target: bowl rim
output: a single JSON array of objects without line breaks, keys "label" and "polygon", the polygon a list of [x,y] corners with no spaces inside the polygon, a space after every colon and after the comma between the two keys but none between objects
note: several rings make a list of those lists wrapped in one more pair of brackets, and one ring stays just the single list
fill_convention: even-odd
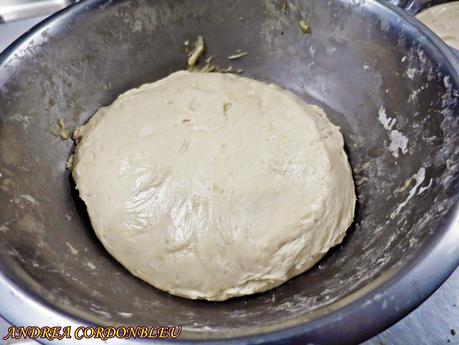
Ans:
[{"label": "bowl rim", "polygon": [[[159,340],[162,344],[177,343],[204,342],[209,341],[216,344],[238,344],[267,343],[276,344],[282,340],[286,341],[303,340],[331,344],[355,343],[363,341],[378,333],[401,319],[425,300],[443,283],[459,264],[459,203],[457,197],[447,216],[444,227],[433,234],[431,240],[420,248],[415,256],[408,261],[404,267],[397,267],[385,272],[365,286],[342,299],[319,309],[330,309],[333,305],[332,312],[323,314],[312,320],[305,316],[279,322],[276,326],[264,326],[257,329],[258,334],[237,336],[232,338],[192,339]],[[40,297],[23,290],[1,270],[0,272],[0,301],[2,316],[14,325],[52,326],[70,326],[74,329],[79,326],[95,326],[95,325],[48,304]],[[400,18],[419,34],[423,35],[424,43],[432,46],[444,59],[455,85],[459,85],[459,56],[429,29],[414,17],[395,6],[382,0],[364,0],[389,14]],[[43,20],[17,39],[0,54],[0,68],[38,33],[47,29],[50,25],[85,12],[111,5],[112,0],[86,0],[75,3]],[[145,343],[145,340],[127,340],[114,338],[106,342],[110,344]],[[383,302],[393,300],[398,303],[386,308],[382,314]],[[93,343],[92,339],[78,341],[79,345]],[[354,327],[351,322],[359,322],[359,327]],[[61,343],[73,343],[73,339]]]}]

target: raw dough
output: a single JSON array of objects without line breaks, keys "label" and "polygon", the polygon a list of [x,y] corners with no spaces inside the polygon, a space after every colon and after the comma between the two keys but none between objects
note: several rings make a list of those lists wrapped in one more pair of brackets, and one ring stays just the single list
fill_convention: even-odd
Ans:
[{"label": "raw dough", "polygon": [[332,247],[341,242],[353,219],[355,198],[352,175],[343,146],[343,138],[337,127],[331,124],[320,107],[305,104],[296,96],[275,86],[229,74],[211,73],[192,73],[180,71],[161,80],[124,93],[111,106],[100,109],[78,133],[79,139],[72,170],[81,197],[86,204],[95,232],[108,251],[131,272],[156,287],[172,294],[195,299],[221,300],[268,290],[309,269]]},{"label": "raw dough", "polygon": [[459,1],[455,1],[431,7],[419,13],[416,17],[427,26],[443,40],[449,45],[454,48],[459,49]]}]

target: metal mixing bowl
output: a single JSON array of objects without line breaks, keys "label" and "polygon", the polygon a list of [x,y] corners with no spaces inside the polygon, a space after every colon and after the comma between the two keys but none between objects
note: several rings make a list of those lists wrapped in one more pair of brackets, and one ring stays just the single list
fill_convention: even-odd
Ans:
[{"label": "metal mixing bowl", "polygon": [[[117,325],[183,325],[182,341],[219,340],[234,343],[271,342],[341,344],[359,342],[401,318],[427,297],[457,265],[459,256],[458,204],[459,160],[459,66],[454,53],[420,23],[397,9],[374,0],[291,0],[285,13],[282,0],[221,1],[215,0],[127,0],[123,1],[89,0],[79,3],[43,22],[5,51],[0,58],[0,299],[1,313],[12,323],[26,325],[75,325],[80,324]],[[345,240],[311,270],[267,293],[215,303],[178,298],[160,291],[132,276],[106,252],[93,233],[84,205],[79,198],[65,165],[74,145],[50,133],[60,118],[71,129],[83,124],[99,107],[110,104],[118,94],[146,82],[151,82],[185,66],[184,40],[194,40],[198,34],[205,37],[209,54],[218,54],[217,63],[228,67],[226,57],[240,48],[249,52],[249,57],[233,62],[234,67],[244,69],[245,76],[277,84],[324,108],[331,120],[342,128],[355,178],[358,197],[356,219]],[[313,33],[305,34],[297,27],[300,18],[309,23]]]}]

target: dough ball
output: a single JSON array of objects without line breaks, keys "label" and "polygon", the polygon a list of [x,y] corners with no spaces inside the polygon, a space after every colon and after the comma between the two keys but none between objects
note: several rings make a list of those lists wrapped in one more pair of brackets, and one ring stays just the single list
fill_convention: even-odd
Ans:
[{"label": "dough ball", "polygon": [[459,49],[459,1],[455,1],[431,7],[419,13],[416,17],[419,20],[432,30],[436,34],[446,43],[455,49]]},{"label": "dough ball", "polygon": [[176,295],[194,299],[221,300],[268,290],[309,269],[332,247],[341,242],[353,219],[355,198],[352,175],[343,146],[343,138],[338,128],[331,124],[320,107],[305,104],[296,96],[276,86],[229,74],[211,73],[191,73],[180,70],[161,80],[124,93],[109,107],[101,108],[79,132],[72,173],[81,197],[86,204],[94,230],[106,249],[133,274],[160,289]]}]

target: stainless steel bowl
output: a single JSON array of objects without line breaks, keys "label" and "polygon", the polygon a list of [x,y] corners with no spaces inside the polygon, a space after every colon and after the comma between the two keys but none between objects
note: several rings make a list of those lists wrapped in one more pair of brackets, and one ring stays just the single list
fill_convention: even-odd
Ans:
[{"label": "stainless steel bowl", "polygon": [[[289,0],[287,12],[283,0],[222,1],[172,0],[89,0],[76,4],[45,21],[4,52],[0,59],[0,290],[1,313],[14,324],[53,325],[183,325],[182,341],[215,341],[234,344],[259,343],[340,344],[360,342],[401,318],[427,297],[459,263],[459,235],[457,214],[459,154],[458,122],[459,108],[459,61],[448,47],[417,21],[393,7],[374,0]],[[239,48],[249,51],[248,57],[232,63],[249,77],[276,83],[325,109],[331,120],[342,128],[354,173],[358,197],[357,220],[344,241],[310,271],[269,292],[219,303],[188,300],[166,294],[133,277],[104,250],[92,231],[84,206],[64,165],[73,148],[72,141],[64,141],[50,133],[60,118],[71,129],[83,124],[99,107],[111,103],[121,92],[185,67],[183,41],[199,35],[205,36],[209,54],[218,54],[217,63],[224,67],[230,64],[225,58]],[[297,26],[300,19],[308,21],[313,33],[305,35]]]}]

